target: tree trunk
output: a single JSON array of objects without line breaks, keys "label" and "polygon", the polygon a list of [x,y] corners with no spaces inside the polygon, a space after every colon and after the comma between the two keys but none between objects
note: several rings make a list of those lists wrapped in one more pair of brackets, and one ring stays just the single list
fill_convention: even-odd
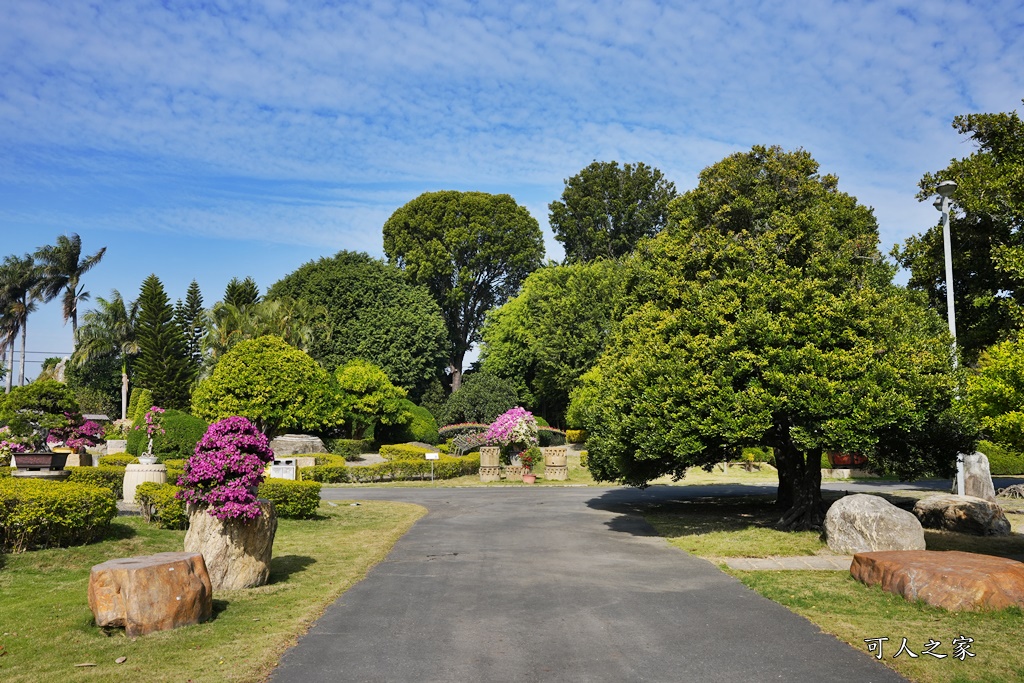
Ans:
[{"label": "tree trunk", "polygon": [[20,369],[19,386],[24,386],[25,370],[26,348],[27,325],[23,325],[21,331],[21,348]]},{"label": "tree trunk", "polygon": [[10,339],[7,349],[7,354],[8,358],[7,363],[7,371],[5,392],[10,393],[13,387],[14,361],[14,339],[13,335]]},{"label": "tree trunk", "polygon": [[451,390],[453,394],[456,391],[461,387],[462,375],[461,364],[458,366],[451,364],[449,368],[451,380]]},{"label": "tree trunk", "polygon": [[778,523],[778,527],[785,530],[820,529],[824,517],[821,502],[821,473],[820,466],[821,450],[816,450],[806,453],[799,451],[789,438],[785,438],[774,444],[779,478],[779,485],[776,504],[782,515]]}]

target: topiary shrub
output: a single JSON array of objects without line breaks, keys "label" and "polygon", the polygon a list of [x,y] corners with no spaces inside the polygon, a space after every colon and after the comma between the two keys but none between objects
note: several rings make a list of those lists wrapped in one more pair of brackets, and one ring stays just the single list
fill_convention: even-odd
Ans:
[{"label": "topiary shrub", "polygon": [[373,444],[367,440],[335,438],[322,438],[324,444],[332,454],[340,456],[347,460],[356,460],[361,454],[373,452]]},{"label": "topiary shrub", "polygon": [[312,480],[298,481],[272,478],[264,481],[259,487],[258,496],[273,501],[278,517],[297,519],[310,519],[317,515],[320,503],[321,483]]},{"label": "topiary shrub", "polygon": [[350,469],[343,462],[339,464],[326,464],[309,467],[300,468],[299,475],[301,480],[326,483],[346,483],[350,481],[349,475]]},{"label": "topiary shrub", "polygon": [[385,460],[404,459],[415,459],[413,458],[425,459],[425,453],[437,450],[408,444],[392,444],[379,447],[379,453]]},{"label": "topiary shrub", "polygon": [[[158,462],[165,463],[167,459],[187,459],[194,453],[196,445],[210,426],[206,421],[182,411],[168,409],[161,416],[160,423],[165,433],[155,433],[153,437],[153,454],[158,457]],[[148,438],[145,429],[133,429],[129,433],[127,440],[128,453],[138,456],[146,450]],[[139,421],[138,426],[145,424]]]},{"label": "topiary shrub", "polygon": [[67,481],[105,487],[111,490],[116,499],[121,499],[123,495],[123,484],[126,468],[122,466],[101,465],[97,467],[67,467],[70,474]]},{"label": "topiary shrub", "polygon": [[161,528],[181,530],[187,528],[188,516],[185,503],[176,497],[181,488],[169,483],[144,482],[137,486],[135,500],[139,505],[140,512],[147,523],[151,523],[155,520]]},{"label": "topiary shrub", "polygon": [[390,426],[385,424],[380,426],[374,431],[375,440],[380,444],[392,444],[412,442],[420,442],[435,445],[441,441],[436,420],[430,411],[406,399],[402,401],[402,407],[410,415],[410,420],[403,424]]},{"label": "topiary shrub", "polygon": [[397,459],[373,465],[351,468],[349,472],[349,479],[353,482],[365,483],[389,481],[418,480],[429,479],[431,472],[431,461],[435,479],[447,479],[479,473],[480,459],[478,452],[462,457],[450,457],[442,456],[439,460],[429,461],[422,457],[415,459]]},{"label": "topiary shrub", "polygon": [[58,547],[86,543],[100,538],[106,531],[117,512],[116,501],[110,489],[83,483],[42,481],[31,479],[3,478],[0,482],[0,548],[13,552],[20,552],[34,548]]},{"label": "topiary shrub", "polygon": [[988,458],[992,475],[1017,475],[1024,474],[1024,455],[998,444],[987,441],[980,441],[977,446],[977,450],[985,454]]},{"label": "topiary shrub", "polygon": [[[130,405],[127,416],[133,421],[133,424],[141,424],[146,412],[153,406],[153,393],[148,389],[134,389],[130,399]],[[134,401],[134,407],[132,407],[132,401]]]},{"label": "topiary shrub", "polygon": [[107,455],[99,457],[99,464],[102,466],[111,466],[123,468],[130,464],[140,464],[137,458],[131,455],[118,453],[118,454]]},{"label": "topiary shrub", "polygon": [[466,375],[460,389],[452,393],[445,402],[438,417],[438,422],[443,425],[470,422],[478,422],[491,423],[500,415],[518,404],[518,397],[515,387],[509,382],[486,372],[477,372]]}]

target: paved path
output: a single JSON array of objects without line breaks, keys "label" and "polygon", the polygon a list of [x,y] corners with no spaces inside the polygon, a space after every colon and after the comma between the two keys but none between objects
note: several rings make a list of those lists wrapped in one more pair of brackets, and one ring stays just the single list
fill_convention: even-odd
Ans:
[{"label": "paved path", "polygon": [[283,659],[271,679],[276,683],[308,683],[346,681],[557,681],[561,682],[692,681],[903,681],[870,656],[824,634],[802,618],[752,592],[708,562],[674,549],[633,512],[638,505],[702,495],[702,487],[653,487],[648,490],[583,488],[325,489],[326,499],[381,499],[417,502],[430,510],[364,580],[345,593]]},{"label": "paved path", "polygon": [[852,563],[852,556],[796,556],[794,557],[759,558],[724,558],[723,562],[731,569],[745,571],[774,570],[826,570],[849,571]]}]

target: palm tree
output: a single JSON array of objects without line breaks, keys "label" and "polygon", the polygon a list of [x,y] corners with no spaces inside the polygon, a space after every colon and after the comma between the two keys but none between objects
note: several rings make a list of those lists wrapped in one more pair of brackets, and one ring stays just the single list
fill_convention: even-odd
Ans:
[{"label": "palm tree", "polygon": [[[27,322],[28,316],[37,309],[37,292],[41,279],[40,269],[35,263],[32,255],[26,253],[23,257],[7,256],[0,267],[0,301],[5,304],[3,315],[4,319],[2,337],[9,342],[9,356],[13,364],[13,344],[18,332],[21,331],[21,353],[19,379],[19,385],[24,386],[26,352]],[[8,391],[11,389],[12,379],[8,379]]]},{"label": "palm tree", "polygon": [[104,255],[106,247],[83,259],[81,257],[81,238],[73,232],[70,237],[63,235],[57,236],[57,244],[44,246],[37,249],[35,256],[40,262],[42,277],[39,287],[44,302],[51,301],[63,292],[62,300],[64,324],[70,319],[72,323],[73,339],[77,332],[77,311],[79,302],[88,300],[89,294],[79,282],[81,276],[98,263]]},{"label": "palm tree", "polygon": [[122,369],[122,419],[126,418],[128,395],[128,375],[130,359],[141,352],[136,337],[137,302],[125,303],[120,293],[113,289],[110,301],[101,297],[97,298],[98,309],[90,310],[83,315],[83,326],[76,331],[76,346],[71,358],[71,362],[81,366],[93,359],[109,356],[120,357]]}]

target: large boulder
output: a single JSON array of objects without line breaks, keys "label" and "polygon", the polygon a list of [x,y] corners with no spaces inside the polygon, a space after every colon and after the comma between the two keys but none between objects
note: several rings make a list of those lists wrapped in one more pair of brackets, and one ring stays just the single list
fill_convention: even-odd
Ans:
[{"label": "large boulder", "polygon": [[310,453],[323,453],[327,452],[323,441],[318,437],[310,435],[294,434],[286,434],[274,438],[270,443],[270,448],[274,452],[275,458],[281,458],[294,455]]},{"label": "large boulder", "polygon": [[995,503],[977,497],[941,494],[926,497],[917,502],[914,507],[914,513],[925,528],[940,529],[982,536],[1005,535],[1010,534],[1011,526],[1000,506]]},{"label": "large boulder", "polygon": [[1024,563],[1002,558],[957,551],[903,551],[899,552],[876,552],[855,554],[851,566],[851,575],[868,586],[879,585],[882,589],[902,596],[911,601],[921,600],[931,605],[955,611],[997,610],[1012,606],[1024,607]]},{"label": "large boulder", "polygon": [[827,543],[834,552],[846,555],[860,552],[890,550],[924,550],[925,543],[922,525],[914,515],[895,506],[877,495],[856,494],[841,498],[830,506],[824,521],[824,531]]},{"label": "large boulder", "polygon": [[195,552],[166,552],[153,555],[109,560],[92,568],[88,588],[88,602],[99,627],[124,627],[127,636],[132,637],[207,621],[212,616],[212,587],[203,556]]},{"label": "large boulder", "polygon": [[964,456],[964,480],[965,486],[964,491],[965,495],[983,499],[994,502],[996,498],[995,491],[991,475],[990,464],[986,454],[979,452]]},{"label": "large boulder", "polygon": [[265,499],[258,499],[261,515],[253,520],[228,519],[223,521],[210,515],[205,507],[189,506],[189,527],[185,539],[185,551],[200,552],[205,559],[212,585],[215,590],[234,590],[254,587],[266,584],[269,578],[273,543],[277,526],[277,518],[273,503]]}]

